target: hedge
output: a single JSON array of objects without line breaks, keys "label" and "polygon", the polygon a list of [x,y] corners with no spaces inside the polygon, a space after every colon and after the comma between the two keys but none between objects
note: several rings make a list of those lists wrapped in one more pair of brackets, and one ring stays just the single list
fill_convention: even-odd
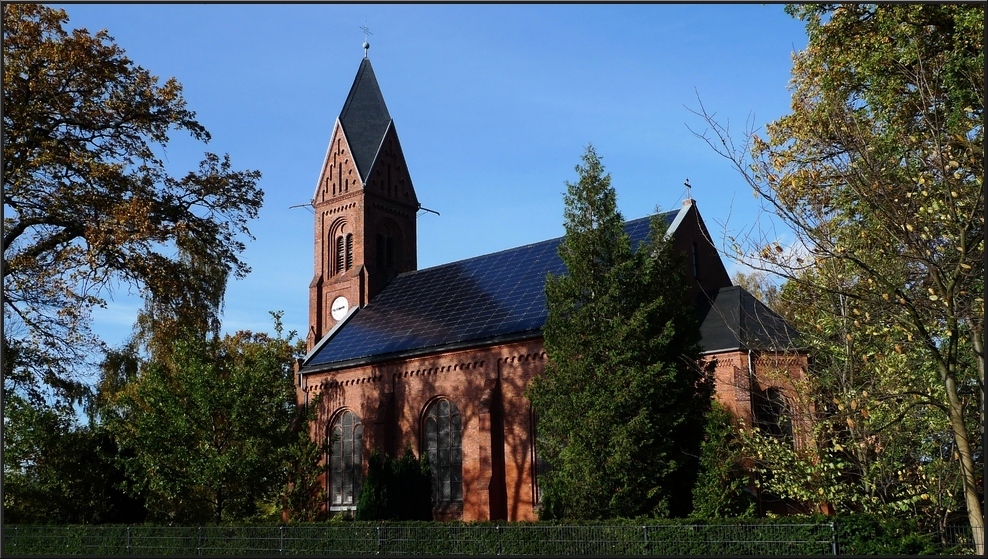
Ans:
[{"label": "hedge", "polygon": [[358,521],[276,525],[179,527],[146,525],[126,526],[43,526],[7,525],[3,531],[3,555],[98,555],[102,556],[151,555],[451,555],[569,555],[592,556],[621,555],[833,555],[894,555],[933,553],[969,553],[974,550],[963,542],[952,546],[942,545],[936,538],[918,532],[914,521],[857,515],[833,518],[799,517],[705,521],[640,519],[594,522],[516,523],[362,522]]}]

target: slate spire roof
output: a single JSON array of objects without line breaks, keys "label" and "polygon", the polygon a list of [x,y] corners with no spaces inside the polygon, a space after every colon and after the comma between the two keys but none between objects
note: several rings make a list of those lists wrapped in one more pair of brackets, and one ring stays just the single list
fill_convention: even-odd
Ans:
[{"label": "slate spire roof", "polygon": [[366,183],[369,174],[385,135],[392,124],[392,120],[369,59],[365,57],[361,63],[345,103],[339,117],[339,121],[345,135],[362,181]]}]

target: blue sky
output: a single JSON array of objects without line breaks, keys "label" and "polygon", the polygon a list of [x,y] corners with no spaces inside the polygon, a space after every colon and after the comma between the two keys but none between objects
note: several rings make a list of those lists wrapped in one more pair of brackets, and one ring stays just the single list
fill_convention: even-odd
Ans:
[{"label": "blue sky", "polygon": [[[187,103],[213,137],[206,147],[176,134],[166,152],[168,168],[179,176],[195,166],[205,150],[230,154],[235,167],[261,170],[265,202],[259,218],[249,226],[256,239],[242,256],[254,270],[246,279],[231,282],[227,294],[223,330],[272,331],[268,310],[283,310],[286,328],[306,333],[308,286],[313,274],[313,216],[306,208],[289,208],[310,201],[332,130],[363,54],[361,25],[370,28],[370,58],[398,132],[419,201],[442,215],[423,213],[418,219],[419,269],[562,235],[562,194],[586,145],[592,142],[612,177],[621,213],[629,219],[680,207],[686,178],[714,240],[762,218],[758,203],[735,170],[686,128],[703,129],[705,125],[688,110],[698,108],[698,99],[740,135],[748,118],[759,128],[788,112],[791,54],[806,46],[803,24],[784,13],[782,4],[515,5],[165,4],[59,4],[69,13],[69,28],[106,29],[132,60],[162,78],[174,76],[183,84]],[[94,327],[110,344],[119,344],[129,332],[140,302],[122,291],[107,309],[94,314]]]}]

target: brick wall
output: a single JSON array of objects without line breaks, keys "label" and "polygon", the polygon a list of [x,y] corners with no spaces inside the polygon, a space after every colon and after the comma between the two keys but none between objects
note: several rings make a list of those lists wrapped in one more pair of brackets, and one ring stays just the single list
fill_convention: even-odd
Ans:
[{"label": "brick wall", "polygon": [[455,404],[462,417],[463,504],[439,515],[444,519],[481,520],[533,520],[537,518],[534,508],[533,449],[530,406],[523,390],[530,379],[544,369],[544,355],[541,338],[527,341],[358,367],[337,372],[308,374],[301,389],[301,400],[311,402],[322,395],[312,435],[317,440],[325,440],[330,420],[345,408],[357,414],[363,426],[365,467],[371,449],[380,448],[397,455],[410,446],[418,457],[423,450],[422,425],[424,413],[430,404],[442,397]]}]

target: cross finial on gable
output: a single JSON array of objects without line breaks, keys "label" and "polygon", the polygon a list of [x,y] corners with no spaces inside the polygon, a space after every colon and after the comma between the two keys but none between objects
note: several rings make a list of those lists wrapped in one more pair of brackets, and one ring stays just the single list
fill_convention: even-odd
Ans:
[{"label": "cross finial on gable", "polygon": [[687,178],[684,184],[686,186],[687,192],[687,199],[688,201],[692,200],[691,193],[691,185],[688,178]]}]

